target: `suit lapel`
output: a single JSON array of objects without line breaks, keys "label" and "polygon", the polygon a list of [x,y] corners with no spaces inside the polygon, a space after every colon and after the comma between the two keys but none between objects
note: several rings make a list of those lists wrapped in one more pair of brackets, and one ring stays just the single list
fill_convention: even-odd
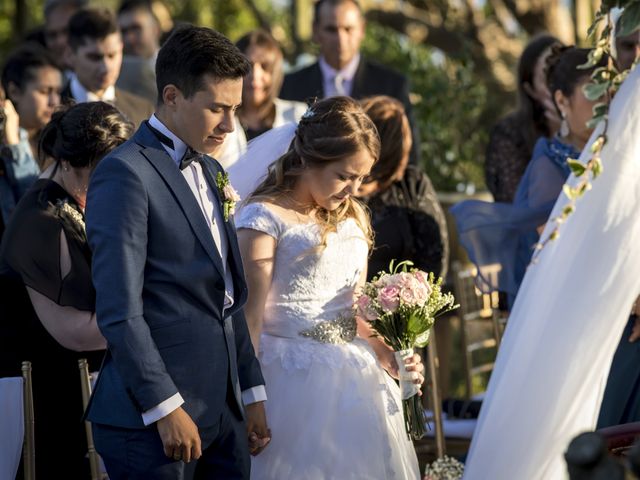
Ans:
[{"label": "suit lapel", "polygon": [[[366,63],[365,59],[361,55],[355,74],[353,78],[353,83],[352,88],[351,97],[356,98],[360,98],[364,96],[364,89],[365,81],[367,80],[366,75]],[[370,78],[369,81],[373,81]]]},{"label": "suit lapel", "polygon": [[203,214],[189,186],[174,162],[148,128],[143,123],[133,139],[142,146],[142,153],[154,167],[165,182],[183,211],[193,231],[222,277],[224,279],[224,270],[221,258]]},{"label": "suit lapel", "polygon": [[[236,232],[232,217],[225,221],[223,214],[224,232],[226,233],[228,246],[227,261],[228,265],[234,270],[232,276],[234,283],[234,306],[244,301],[244,284],[239,282],[243,281],[244,275],[242,267],[240,251],[239,251]],[[213,158],[205,155],[201,164],[204,175],[210,187],[214,191],[220,212],[224,212],[219,190],[215,180],[218,171],[222,171],[220,167],[217,167]]]},{"label": "suit lapel", "polygon": [[[313,92],[312,96],[317,98],[319,100],[325,98],[324,86],[324,82],[321,70],[318,61],[309,68],[308,82]],[[301,84],[301,87],[308,92],[310,87]],[[306,101],[311,99],[305,99]]]}]

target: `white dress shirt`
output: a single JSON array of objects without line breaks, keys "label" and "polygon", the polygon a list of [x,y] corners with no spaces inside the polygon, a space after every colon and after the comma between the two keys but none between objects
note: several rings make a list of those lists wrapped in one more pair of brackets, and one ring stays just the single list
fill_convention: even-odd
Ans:
[{"label": "white dress shirt", "polygon": [[[360,62],[360,54],[357,54],[349,63],[340,70],[336,70],[328,64],[324,58],[320,55],[318,62],[322,74],[323,80],[324,98],[339,95],[351,96],[353,89],[353,81]],[[341,86],[336,85],[336,79],[339,75]]]},{"label": "white dress shirt", "polygon": [[70,88],[72,96],[77,103],[83,103],[93,101],[100,101],[111,102],[115,101],[115,86],[111,85],[104,92],[102,96],[99,96],[94,93],[89,91],[81,84],[76,75],[72,73],[70,77]]},{"label": "white dress shirt", "polygon": [[[181,172],[190,188],[204,216],[222,260],[225,276],[225,297],[223,313],[234,304],[233,281],[227,259],[229,246],[227,237],[224,231],[224,218],[215,196],[215,192],[210,189],[203,174],[201,165],[197,162],[193,162]],[[151,126],[172,140],[174,149],[167,145],[161,144],[179,168],[180,161],[187,149],[187,145],[165,126],[156,116],[152,115],[148,122]],[[184,401],[179,392],[142,414],[144,424],[149,425],[164,417],[182,405]],[[264,384],[242,391],[242,402],[246,405],[267,400]]]}]

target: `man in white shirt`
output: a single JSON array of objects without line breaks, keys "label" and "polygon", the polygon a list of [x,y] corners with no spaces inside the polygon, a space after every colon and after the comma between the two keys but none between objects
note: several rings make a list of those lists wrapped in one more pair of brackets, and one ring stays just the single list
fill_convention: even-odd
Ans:
[{"label": "man in white shirt", "polygon": [[215,154],[234,127],[234,114],[241,102],[242,80],[249,70],[249,62],[225,36],[206,28],[187,26],[177,30],[160,50],[155,70],[163,97],[154,115],[138,129],[134,137],[100,162],[92,177],[87,200],[87,234],[93,255],[93,278],[96,291],[96,316],[109,347],[86,417],[94,423],[94,441],[112,480],[133,478],[164,479],[249,479],[249,453],[258,454],[270,440],[263,404],[266,399],[264,381],[251,343],[242,307],[248,295],[233,221],[226,213],[234,199],[228,196],[223,169],[209,154]]},{"label": "man in white shirt", "polygon": [[365,35],[366,23],[359,0],[317,0],[314,6],[313,39],[320,49],[320,55],[316,63],[286,75],[279,95],[282,99],[306,102],[314,98],[320,99],[336,95],[345,95],[357,99],[378,95],[387,95],[397,99],[402,103],[412,126],[413,136],[413,145],[410,158],[412,163],[417,163],[419,141],[412,115],[408,79],[403,75],[368,59],[361,55],[360,48]]},{"label": "man in white shirt", "polygon": [[137,126],[153,113],[153,104],[138,96],[122,90],[115,86],[122,64],[123,44],[114,13],[108,9],[98,8],[87,8],[79,11],[70,18],[68,29],[68,38],[69,48],[67,52],[68,64],[72,66],[73,73],[67,86],[62,93],[63,103],[72,99],[76,102],[95,101],[99,100],[111,103],[129,118]]}]

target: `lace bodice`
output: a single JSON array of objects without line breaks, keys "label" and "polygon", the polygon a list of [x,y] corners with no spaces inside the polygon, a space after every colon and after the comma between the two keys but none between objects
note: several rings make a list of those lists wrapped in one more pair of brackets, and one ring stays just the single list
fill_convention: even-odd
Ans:
[{"label": "lace bodice", "polygon": [[336,232],[329,234],[326,247],[319,251],[313,249],[320,244],[320,227],[314,223],[298,224],[286,223],[263,203],[250,203],[242,208],[235,220],[237,229],[247,228],[266,233],[276,239],[277,243],[272,282],[266,302],[263,320],[263,332],[272,336],[298,339],[301,331],[311,328],[321,321],[334,320],[342,313],[352,308],[355,288],[367,260],[368,247],[363,233],[354,220],[349,219],[340,223]]}]

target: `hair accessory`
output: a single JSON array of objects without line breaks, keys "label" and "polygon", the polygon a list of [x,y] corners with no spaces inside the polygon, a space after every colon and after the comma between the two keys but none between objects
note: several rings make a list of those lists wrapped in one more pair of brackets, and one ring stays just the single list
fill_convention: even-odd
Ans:
[{"label": "hair accessory", "polygon": [[310,106],[303,114],[301,118],[303,119],[307,119],[312,118],[315,114],[315,113]]}]

